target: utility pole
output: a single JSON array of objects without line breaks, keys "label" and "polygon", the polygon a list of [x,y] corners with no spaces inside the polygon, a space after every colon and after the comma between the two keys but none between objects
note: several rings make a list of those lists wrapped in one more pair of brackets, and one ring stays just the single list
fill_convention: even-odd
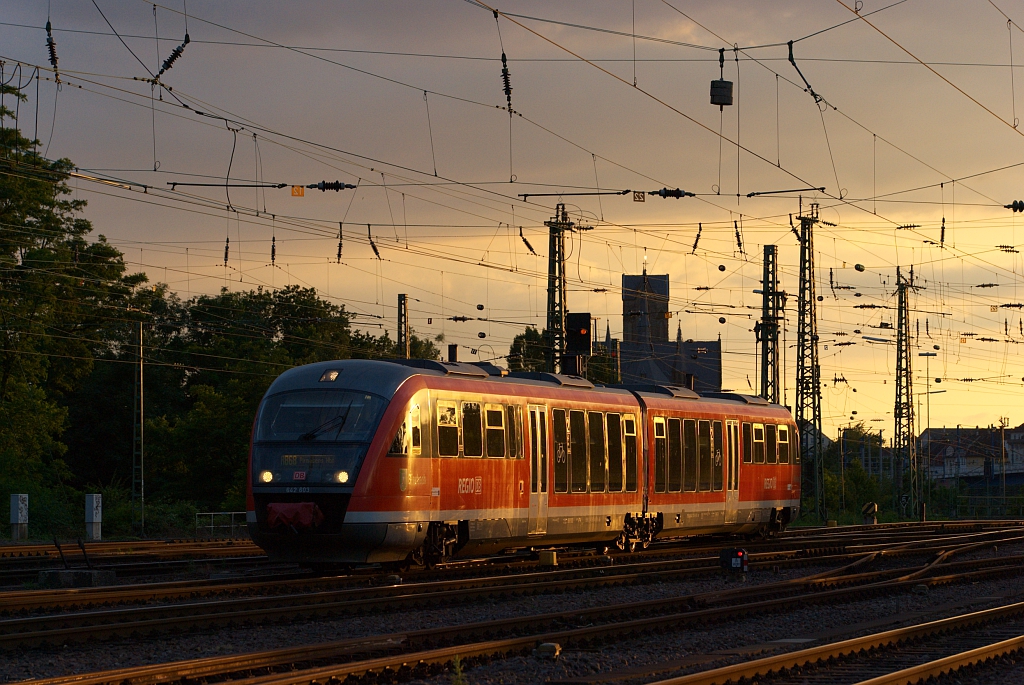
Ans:
[{"label": "utility pole", "polygon": [[899,491],[903,491],[904,472],[909,469],[909,498],[910,512],[919,513],[920,495],[914,417],[911,354],[912,341],[909,320],[909,292],[913,287],[913,268],[911,267],[909,279],[903,277],[901,270],[897,266],[897,308],[896,395],[894,409],[895,432],[894,437],[894,456],[898,465],[894,474],[894,485]]},{"label": "utility pole", "polygon": [[136,534],[141,536],[145,535],[144,483],[144,382],[143,337],[143,322],[140,320],[138,331],[138,357],[137,376],[135,380],[133,436],[132,500],[132,516],[133,528]]},{"label": "utility pole", "polygon": [[564,203],[557,203],[555,216],[544,223],[549,229],[549,256],[547,290],[547,323],[545,333],[546,371],[552,373],[559,372],[565,352],[565,317],[567,308],[566,295],[565,254],[565,242],[564,237],[566,232],[590,230],[590,227],[578,226],[569,220]]},{"label": "utility pole", "polygon": [[410,331],[408,315],[408,299],[406,294],[398,294],[398,301],[397,330],[398,347],[399,353],[406,359],[411,358],[411,352]]},{"label": "utility pole", "polygon": [[796,400],[796,421],[800,436],[800,449],[803,465],[803,491],[810,491],[814,499],[814,511],[822,519],[827,518],[824,503],[822,424],[820,368],[818,358],[818,346],[813,245],[813,226],[818,220],[818,205],[812,202],[808,216],[800,215],[800,272],[798,306],[798,320]]},{"label": "utility pole", "polygon": [[765,245],[763,257],[762,304],[762,317],[755,327],[755,334],[761,344],[761,372],[760,395],[773,404],[778,404],[780,400],[780,371],[779,338],[780,327],[785,304],[785,293],[779,291],[779,285],[777,267],[777,245]]},{"label": "utility pole", "polygon": [[[930,388],[931,377],[930,372],[930,358],[938,356],[936,352],[926,352],[918,352],[918,357],[924,357],[926,365],[926,399],[925,408],[927,441],[921,445],[925,452],[924,473],[926,484],[922,501],[927,502],[931,502],[931,498],[932,474],[931,470],[932,462],[930,420],[930,396],[932,392]],[[936,344],[935,349],[939,348]]]},{"label": "utility pole", "polygon": [[1006,472],[1005,429],[1009,423],[1009,417],[1000,417],[1001,441],[1001,480],[1002,502],[1002,516],[1006,517]]}]

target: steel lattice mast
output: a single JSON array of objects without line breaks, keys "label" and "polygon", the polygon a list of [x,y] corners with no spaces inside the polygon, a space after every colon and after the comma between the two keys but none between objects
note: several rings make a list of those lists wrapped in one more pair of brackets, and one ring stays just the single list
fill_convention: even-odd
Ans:
[{"label": "steel lattice mast", "polygon": [[762,300],[762,317],[756,328],[756,333],[761,345],[761,371],[760,396],[777,405],[780,399],[779,335],[784,294],[780,292],[777,270],[777,245],[765,245],[763,261]]},{"label": "steel lattice mast", "polygon": [[800,435],[800,452],[803,464],[803,489],[814,497],[814,512],[823,519],[826,515],[824,504],[822,425],[820,369],[818,358],[818,344],[813,246],[813,226],[818,220],[818,204],[811,204],[809,216],[800,216],[800,272],[798,306],[797,372],[796,391],[796,420]]},{"label": "steel lattice mast", "polygon": [[909,321],[909,291],[914,287],[912,266],[909,279],[905,279],[897,266],[897,324],[896,393],[894,412],[895,429],[893,443],[893,455],[897,465],[894,476],[894,491],[904,492],[904,481],[909,470],[909,499],[910,511],[915,514],[918,510],[919,498],[915,428],[914,419],[912,376],[912,340]]},{"label": "steel lattice mast", "polygon": [[572,230],[573,224],[568,219],[564,203],[558,203],[556,207],[555,216],[544,224],[549,228],[549,256],[547,290],[547,323],[545,332],[546,370],[551,373],[558,372],[565,349],[566,280],[564,271],[565,255],[564,233]]}]

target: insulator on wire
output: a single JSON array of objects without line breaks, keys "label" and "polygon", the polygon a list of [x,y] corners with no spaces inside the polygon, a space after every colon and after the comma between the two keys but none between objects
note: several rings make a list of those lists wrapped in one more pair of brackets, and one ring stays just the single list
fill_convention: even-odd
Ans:
[{"label": "insulator on wire", "polygon": [[744,251],[740,230],[738,226],[738,222],[734,219],[734,225],[736,241],[739,253],[741,254],[745,254]]},{"label": "insulator on wire", "polygon": [[56,51],[56,44],[52,36],[52,25],[48,18],[45,28],[47,36],[46,42],[49,55],[49,61],[54,71],[56,83],[60,83],[60,79],[58,71],[58,57]]},{"label": "insulator on wire", "polygon": [[337,256],[337,263],[341,264],[340,261],[342,255],[343,245],[343,222],[339,222],[339,238]]},{"label": "insulator on wire", "polygon": [[523,233],[522,226],[519,226],[519,234],[522,240],[530,252],[536,256],[538,255],[530,243],[525,237]]},{"label": "insulator on wire", "polygon": [[510,115],[512,114],[511,99],[511,95],[512,89],[510,81],[510,73],[507,66],[506,54],[503,51],[501,56],[502,64],[502,72],[503,90],[507,100],[508,108]]},{"label": "insulator on wire", "polygon": [[337,180],[333,182],[321,181],[318,183],[305,186],[310,189],[318,189],[324,192],[327,190],[331,190],[338,191],[346,189],[356,189],[355,185],[344,183]]},{"label": "insulator on wire", "polygon": [[377,247],[372,237],[371,226],[370,224],[367,224],[369,242],[372,249],[378,260],[381,260],[381,256]]},{"label": "insulator on wire", "polygon": [[698,229],[692,249],[691,254],[695,254],[701,235],[702,231],[702,223],[699,222]]},{"label": "insulator on wire", "polygon": [[940,237],[940,246],[944,245],[945,235],[945,219],[943,216],[942,219]]},{"label": "insulator on wire", "polygon": [[172,67],[177,60],[182,54],[186,45],[190,43],[190,36],[186,33],[182,44],[174,48],[169,56],[163,63],[160,70],[157,75],[157,78]]},{"label": "insulator on wire", "polygon": [[685,197],[695,197],[694,193],[685,191],[678,188],[675,189],[663,188],[656,191],[648,191],[648,195],[657,196],[664,198],[672,197],[678,199]]},{"label": "insulator on wire", "polygon": [[224,265],[227,266],[229,258],[229,248],[230,238],[226,237],[225,247],[224,254]]},{"label": "insulator on wire", "polygon": [[274,266],[276,262],[276,236],[272,236],[271,257],[271,265]]},{"label": "insulator on wire", "polygon": [[1024,201],[1020,200],[1016,200],[1009,204],[1004,206],[1004,208],[1010,209],[1014,212],[1024,212]]}]

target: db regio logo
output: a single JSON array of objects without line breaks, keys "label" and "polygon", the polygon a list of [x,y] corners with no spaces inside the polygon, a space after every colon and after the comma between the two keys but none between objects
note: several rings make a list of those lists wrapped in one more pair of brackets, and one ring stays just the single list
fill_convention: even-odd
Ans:
[{"label": "db regio logo", "polygon": [[458,479],[458,494],[482,494],[482,477],[476,477],[462,478]]}]

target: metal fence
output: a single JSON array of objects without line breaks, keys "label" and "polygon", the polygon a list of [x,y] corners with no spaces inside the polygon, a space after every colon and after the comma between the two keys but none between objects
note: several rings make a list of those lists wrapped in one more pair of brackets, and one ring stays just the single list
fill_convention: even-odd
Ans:
[{"label": "metal fence", "polygon": [[248,537],[248,529],[246,523],[246,512],[201,512],[195,514],[195,536],[208,538],[239,537]]},{"label": "metal fence", "polygon": [[955,515],[958,518],[982,519],[989,518],[1001,519],[1008,518],[1024,518],[1024,498],[1019,495],[1005,497],[994,495],[990,496],[961,496],[957,498],[957,505]]}]

